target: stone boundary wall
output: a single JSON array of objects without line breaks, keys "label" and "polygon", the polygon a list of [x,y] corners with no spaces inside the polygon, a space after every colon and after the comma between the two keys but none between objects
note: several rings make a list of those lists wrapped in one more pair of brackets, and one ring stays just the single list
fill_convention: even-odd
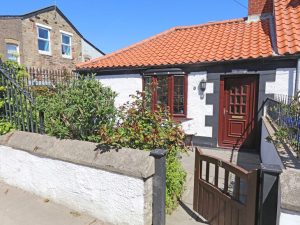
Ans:
[{"label": "stone boundary wall", "polygon": [[154,158],[150,156],[148,152],[131,149],[121,149],[117,150],[105,148],[94,143],[74,140],[60,140],[49,136],[18,131],[15,131],[0,137],[0,181],[17,187],[71,208],[79,212],[86,213],[99,219],[107,224],[138,225],[148,225],[152,224],[152,178],[154,174]]}]

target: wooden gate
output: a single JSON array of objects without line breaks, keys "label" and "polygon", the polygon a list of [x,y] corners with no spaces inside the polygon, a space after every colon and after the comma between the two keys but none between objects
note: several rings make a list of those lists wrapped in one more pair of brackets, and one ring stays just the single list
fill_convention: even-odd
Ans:
[{"label": "wooden gate", "polygon": [[249,171],[244,170],[244,169],[218,158],[209,156],[202,153],[200,149],[196,149],[194,187],[194,199],[193,208],[198,213],[212,225],[255,225],[256,209],[257,181],[257,170]]}]

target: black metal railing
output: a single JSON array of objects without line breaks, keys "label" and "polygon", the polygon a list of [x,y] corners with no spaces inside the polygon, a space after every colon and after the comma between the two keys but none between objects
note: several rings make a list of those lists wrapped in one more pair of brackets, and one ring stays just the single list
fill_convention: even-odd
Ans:
[{"label": "black metal railing", "polygon": [[299,97],[291,96],[279,95],[275,95],[274,98],[268,98],[265,103],[266,108],[266,114],[278,128],[282,128],[280,131],[284,133],[283,136],[287,136],[284,140],[293,148],[299,152],[300,150],[300,118]]},{"label": "black metal railing", "polygon": [[0,109],[0,115],[1,119],[11,123],[15,128],[19,130],[37,133],[44,133],[44,112],[38,110],[33,96],[30,91],[30,86],[28,83],[29,79],[18,71],[18,69],[6,67],[0,60],[0,84],[1,88],[0,95],[2,102]]},{"label": "black metal railing", "polygon": [[27,75],[27,84],[32,87],[33,86],[55,86],[59,84],[66,84],[70,83],[71,80],[79,78],[79,74],[73,71],[65,69],[57,70],[42,69],[42,68],[27,67],[26,70],[29,75],[28,77]]}]

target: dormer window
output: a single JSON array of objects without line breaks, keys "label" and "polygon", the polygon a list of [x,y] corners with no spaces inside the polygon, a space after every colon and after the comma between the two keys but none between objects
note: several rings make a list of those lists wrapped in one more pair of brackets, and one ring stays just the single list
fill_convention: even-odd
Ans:
[{"label": "dormer window", "polygon": [[52,55],[51,54],[50,35],[50,32],[51,28],[47,26],[41,25],[37,25],[38,35],[38,50],[40,54]]}]

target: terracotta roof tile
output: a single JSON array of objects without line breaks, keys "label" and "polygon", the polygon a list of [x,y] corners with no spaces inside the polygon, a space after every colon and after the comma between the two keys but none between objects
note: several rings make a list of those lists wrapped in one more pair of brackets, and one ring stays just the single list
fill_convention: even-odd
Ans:
[{"label": "terracotta roof tile", "polygon": [[237,19],[235,20],[225,21],[214,23],[209,23],[201,25],[184,27],[176,27],[150,38],[126,48],[99,58],[78,65],[78,69],[105,68],[115,68],[138,67],[173,65],[195,63],[255,58],[272,56],[272,46],[270,36],[270,28],[268,19],[249,23],[244,19]]},{"label": "terracotta roof tile", "polygon": [[275,18],[276,29],[277,43],[278,53],[282,55],[283,54],[294,54],[300,52],[300,0],[274,0]]}]

